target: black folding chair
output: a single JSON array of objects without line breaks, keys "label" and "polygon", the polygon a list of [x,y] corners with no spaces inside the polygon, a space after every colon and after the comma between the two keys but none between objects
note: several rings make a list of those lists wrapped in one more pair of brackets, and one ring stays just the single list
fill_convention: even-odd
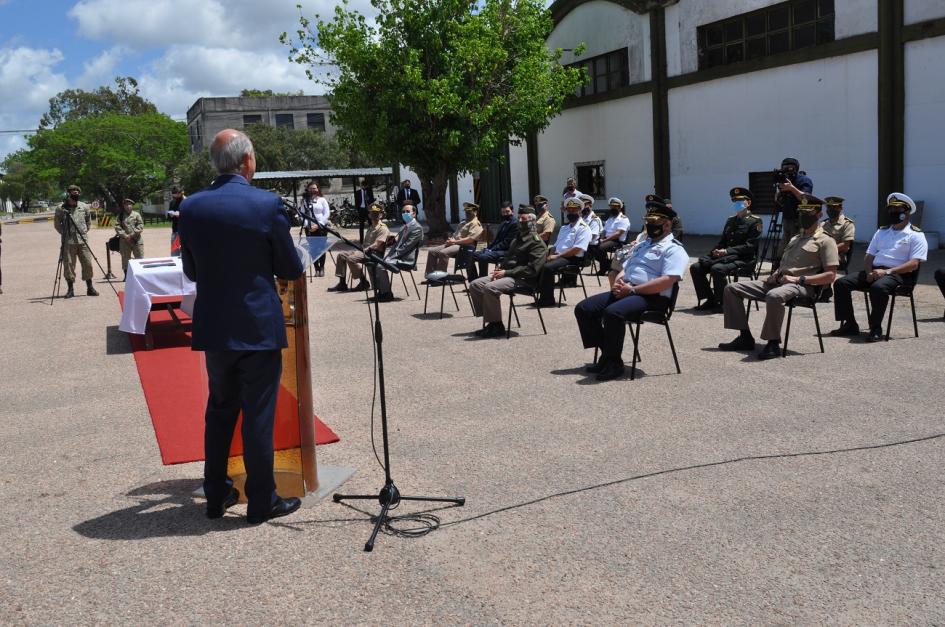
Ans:
[{"label": "black folding chair", "polygon": [[645,322],[661,325],[665,328],[675,365],[677,374],[682,374],[670,329],[669,322],[674,311],[679,291],[679,281],[673,285],[669,306],[664,310],[645,310],[633,319],[627,321],[634,348],[631,366],[631,380],[635,379],[636,364],[639,360],[639,343],[641,324]]},{"label": "black folding chair", "polygon": [[418,300],[421,300],[419,289],[414,277],[414,273],[417,269],[417,261],[419,257],[419,254],[417,254],[412,264],[407,264],[400,261],[394,261],[397,266],[401,270],[400,274],[407,297],[410,295],[409,289],[404,274],[409,274],[411,278]]},{"label": "black folding chair", "polygon": [[566,277],[574,277],[579,284],[583,292],[585,298],[587,298],[586,286],[584,282],[582,270],[589,265],[587,252],[584,254],[579,265],[568,265],[563,267],[555,272],[556,277],[558,281],[558,296],[557,303],[560,307],[563,301],[566,301],[563,282]]},{"label": "black folding chair", "polygon": [[[782,358],[786,357],[787,353],[793,312],[795,307],[800,307],[812,310],[820,350],[821,354],[825,352],[816,304],[820,301],[823,286],[815,286],[815,292],[813,297],[799,296],[786,303],[788,310],[788,314],[786,323],[784,340],[781,351]],[[746,304],[746,320],[750,312],[750,308],[751,302]],[[758,299],[749,299],[749,301],[755,301],[757,310],[757,305]]]},{"label": "black folding chair", "polygon": [[[885,341],[889,341],[890,337],[891,325],[896,299],[898,297],[908,297],[910,302],[912,318],[914,330],[914,337],[919,338],[916,311],[914,297],[914,290],[919,274],[919,268],[905,276],[904,283],[896,288],[890,298],[885,337]],[[870,314],[870,303],[868,290],[864,290],[864,295],[866,304],[867,318]]]},{"label": "black folding chair", "polygon": [[444,315],[444,307],[445,293],[447,286],[451,293],[457,312],[460,310],[453,286],[461,283],[468,292],[468,286],[465,275],[459,273],[454,274],[448,274],[438,279],[432,279],[428,278],[420,283],[426,286],[424,298],[424,314],[427,313],[428,300],[429,292],[431,287],[437,287],[441,288],[441,297],[439,317],[441,320]]},{"label": "black folding chair", "polygon": [[508,321],[506,327],[507,333],[505,338],[510,339],[511,333],[511,321],[514,314],[517,327],[521,328],[521,326],[514,301],[515,295],[531,297],[536,305],[535,309],[537,312],[542,328],[543,334],[547,336],[547,330],[543,318],[541,308],[536,306],[540,295],[538,289],[530,286],[516,287],[512,292],[506,293],[509,297],[509,312]]}]

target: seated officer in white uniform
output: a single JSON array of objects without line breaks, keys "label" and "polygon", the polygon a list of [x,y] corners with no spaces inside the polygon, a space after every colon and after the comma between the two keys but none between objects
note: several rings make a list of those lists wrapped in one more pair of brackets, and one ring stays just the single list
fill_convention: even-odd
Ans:
[{"label": "seated officer in white uniform", "polygon": [[607,260],[607,255],[627,242],[627,237],[630,226],[630,220],[625,214],[625,206],[623,201],[616,196],[608,200],[610,217],[603,223],[603,230],[599,238],[599,244],[596,249],[595,254],[599,269],[599,274],[606,275],[610,269]]},{"label": "seated officer in white uniform", "polygon": [[919,264],[927,259],[928,245],[924,234],[910,223],[910,216],[917,210],[914,202],[907,194],[893,193],[887,197],[887,225],[876,231],[867,249],[864,264],[864,270],[855,275],[849,274],[834,282],[835,319],[841,322],[841,326],[829,333],[834,336],[859,335],[859,328],[852,307],[852,290],[868,291],[870,299],[869,333],[867,341],[874,342],[883,338],[882,325],[889,297],[901,285],[911,278],[906,276],[919,269]]},{"label": "seated officer in white uniform", "polygon": [[593,211],[594,197],[583,193],[580,198],[583,203],[583,207],[581,213],[581,219],[587,224],[591,231],[591,238],[590,247],[598,247],[601,234],[603,230],[603,223],[599,216]]},{"label": "seated officer in white uniform", "polygon": [[556,273],[565,267],[570,266],[580,269],[584,261],[584,256],[589,246],[591,238],[591,230],[581,219],[580,214],[583,204],[580,199],[575,197],[565,201],[566,223],[561,228],[555,243],[554,253],[549,254],[543,268],[540,283],[540,297],[537,306],[554,306],[556,302],[554,296],[554,281]]},{"label": "seated officer in white uniform", "polygon": [[589,297],[575,307],[575,314],[584,348],[600,348],[600,358],[596,364],[587,368],[588,372],[597,373],[596,379],[603,381],[618,378],[624,374],[624,364],[621,357],[627,323],[646,310],[665,310],[669,306],[674,284],[680,280],[689,265],[689,255],[674,238],[671,231],[675,212],[662,204],[653,202],[649,205],[645,220],[648,238],[633,249],[615,278],[611,291]]}]

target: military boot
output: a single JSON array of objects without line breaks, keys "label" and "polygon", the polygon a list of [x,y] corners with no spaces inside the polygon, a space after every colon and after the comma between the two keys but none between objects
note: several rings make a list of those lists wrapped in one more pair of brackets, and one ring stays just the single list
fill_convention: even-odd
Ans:
[{"label": "military boot", "polygon": [[99,294],[95,288],[94,287],[91,280],[87,280],[89,281],[86,281],[87,287],[87,295],[90,296],[98,296]]},{"label": "military boot", "polygon": [[73,284],[74,286],[73,282],[67,282],[68,289],[64,296],[64,298],[71,298],[75,296],[74,291]]}]

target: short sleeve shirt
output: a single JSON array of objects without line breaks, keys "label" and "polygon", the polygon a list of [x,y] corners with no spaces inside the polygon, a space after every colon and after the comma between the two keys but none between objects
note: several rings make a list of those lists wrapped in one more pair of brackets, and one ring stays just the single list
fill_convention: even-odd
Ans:
[{"label": "short sleeve shirt", "polygon": [[854,241],[855,235],[855,223],[844,215],[841,215],[836,224],[829,219],[821,223],[821,227],[827,235],[833,238],[838,244],[850,242]]},{"label": "short sleeve shirt", "polygon": [[591,245],[594,245],[598,243],[601,231],[602,231],[603,225],[599,217],[595,213],[591,212],[585,219],[585,221],[588,225],[591,231]]},{"label": "short sleeve shirt", "polygon": [[366,232],[362,244],[365,247],[369,246],[378,242],[385,243],[389,236],[390,232],[388,226],[383,221],[379,221],[377,226],[371,226]]},{"label": "short sleeve shirt", "polygon": [[556,223],[554,218],[549,211],[545,211],[542,215],[536,219],[536,234],[540,236],[545,233],[554,231]]},{"label": "short sleeve shirt", "polygon": [[[591,237],[591,230],[584,221],[579,220],[574,226],[567,224],[560,229],[555,245],[555,253],[559,254],[572,248],[576,247],[586,252],[590,243]],[[583,256],[582,252],[577,256]]]},{"label": "short sleeve shirt", "polygon": [[474,240],[478,240],[481,236],[483,232],[483,228],[478,219],[473,219],[461,224],[457,232],[457,239],[473,238]]},{"label": "short sleeve shirt", "polygon": [[808,236],[801,233],[793,237],[786,246],[781,260],[780,269],[783,274],[791,276],[809,276],[823,272],[826,268],[839,266],[839,258],[836,242],[819,227],[814,233]]},{"label": "short sleeve shirt", "polygon": [[[654,242],[648,238],[635,247],[623,264],[624,280],[633,285],[639,285],[663,276],[670,276],[683,277],[689,265],[689,256],[683,247],[671,234],[658,241]],[[672,287],[660,293],[664,296],[670,297],[672,293]]]},{"label": "short sleeve shirt", "polygon": [[618,231],[623,230],[624,234],[620,239],[621,242],[625,242],[627,238],[627,233],[630,226],[630,220],[622,213],[615,217],[610,217],[604,224],[604,236],[609,237]]},{"label": "short sleeve shirt", "polygon": [[912,259],[923,261],[927,260],[928,246],[924,233],[913,230],[912,225],[908,224],[901,230],[896,230],[891,227],[883,228],[876,231],[867,249],[867,254],[874,256],[873,266],[890,268],[898,266]]}]

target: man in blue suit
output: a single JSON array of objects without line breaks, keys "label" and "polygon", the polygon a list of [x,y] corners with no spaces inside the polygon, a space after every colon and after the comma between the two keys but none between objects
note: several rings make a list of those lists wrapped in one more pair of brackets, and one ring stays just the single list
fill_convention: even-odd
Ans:
[{"label": "man in blue suit", "polygon": [[288,345],[282,308],[273,277],[296,279],[305,272],[289,233],[289,223],[282,211],[279,196],[249,186],[256,167],[253,147],[247,135],[229,128],[217,134],[210,148],[210,158],[219,175],[209,187],[188,197],[181,205],[179,228],[184,273],[198,285],[193,317],[192,349],[205,352],[210,392],[205,417],[205,490],[208,518],[221,518],[228,507],[237,503],[239,495],[227,473],[227,460],[239,411],[243,411],[242,434],[246,472],[247,520],[251,525],[294,512],[302,504],[298,498],[281,498],[276,494],[273,473],[273,424],[282,366],[281,350]]}]

